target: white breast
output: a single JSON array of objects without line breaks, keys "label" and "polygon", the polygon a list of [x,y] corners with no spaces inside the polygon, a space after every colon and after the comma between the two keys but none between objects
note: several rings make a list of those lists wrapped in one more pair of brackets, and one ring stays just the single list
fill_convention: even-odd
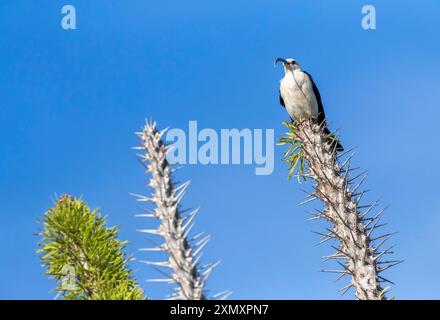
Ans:
[{"label": "white breast", "polygon": [[313,92],[313,87],[308,75],[299,70],[287,72],[280,83],[280,93],[283,99],[287,111],[293,119],[307,119],[318,116],[318,104],[315,96]]}]

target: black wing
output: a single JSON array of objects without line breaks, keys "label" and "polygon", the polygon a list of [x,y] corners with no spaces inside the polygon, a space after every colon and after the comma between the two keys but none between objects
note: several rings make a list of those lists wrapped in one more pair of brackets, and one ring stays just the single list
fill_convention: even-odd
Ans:
[{"label": "black wing", "polygon": [[304,71],[304,73],[308,75],[312,84],[314,94],[316,98],[318,105],[318,117],[317,119],[319,124],[323,124],[325,122],[325,118],[326,119],[324,110],[320,93],[312,77],[308,72]]},{"label": "black wing", "polygon": [[[316,98],[318,105],[318,116],[317,118],[318,124],[323,126],[324,133],[325,133],[331,136],[331,134],[326,124],[326,119],[324,111],[321,97],[318,89],[316,85],[313,80],[312,76],[308,73],[304,71],[307,74],[311,81],[313,89],[314,94]],[[336,145],[336,151],[343,151],[344,149],[337,139],[336,140],[334,136],[331,141],[331,145],[337,144]]]},{"label": "black wing", "polygon": [[285,108],[285,104],[281,94],[281,92],[279,92],[279,99],[281,106]]}]

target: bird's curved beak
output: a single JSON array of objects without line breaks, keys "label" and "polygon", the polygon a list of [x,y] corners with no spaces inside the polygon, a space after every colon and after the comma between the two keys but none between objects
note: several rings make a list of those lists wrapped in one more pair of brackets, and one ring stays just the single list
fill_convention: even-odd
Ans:
[{"label": "bird's curved beak", "polygon": [[288,62],[283,58],[277,57],[274,63],[274,68],[276,68],[277,64],[280,62],[284,63],[283,64]]}]

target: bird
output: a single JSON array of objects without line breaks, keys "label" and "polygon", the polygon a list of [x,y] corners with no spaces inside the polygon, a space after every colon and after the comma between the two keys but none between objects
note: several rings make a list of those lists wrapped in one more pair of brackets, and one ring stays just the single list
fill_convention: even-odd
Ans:
[{"label": "bird", "polygon": [[290,58],[286,59],[277,57],[273,66],[276,67],[279,62],[283,63],[285,73],[284,77],[280,80],[279,98],[281,106],[285,108],[290,117],[292,122],[311,119],[323,127],[323,132],[328,138],[332,146],[335,146],[336,151],[343,151],[344,149],[340,143],[331,135],[326,123],[326,118],[320,93],[311,75],[302,69],[301,65],[294,59]]}]

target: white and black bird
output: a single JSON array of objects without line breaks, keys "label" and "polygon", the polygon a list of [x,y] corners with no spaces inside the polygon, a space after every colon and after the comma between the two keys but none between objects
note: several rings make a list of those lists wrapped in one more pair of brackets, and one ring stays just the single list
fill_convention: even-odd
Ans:
[{"label": "white and black bird", "polygon": [[[294,59],[290,59],[277,58],[275,61],[275,66],[280,62],[282,62],[284,67],[285,75],[280,82],[280,88],[279,95],[280,103],[287,111],[293,121],[298,121],[312,119],[322,126],[325,134],[329,136],[330,139],[331,134],[326,125],[326,118],[321,98],[319,91],[310,74],[303,70],[299,64]],[[336,140],[332,139],[332,144],[337,143],[336,148],[337,151],[342,151],[343,147]]]}]

